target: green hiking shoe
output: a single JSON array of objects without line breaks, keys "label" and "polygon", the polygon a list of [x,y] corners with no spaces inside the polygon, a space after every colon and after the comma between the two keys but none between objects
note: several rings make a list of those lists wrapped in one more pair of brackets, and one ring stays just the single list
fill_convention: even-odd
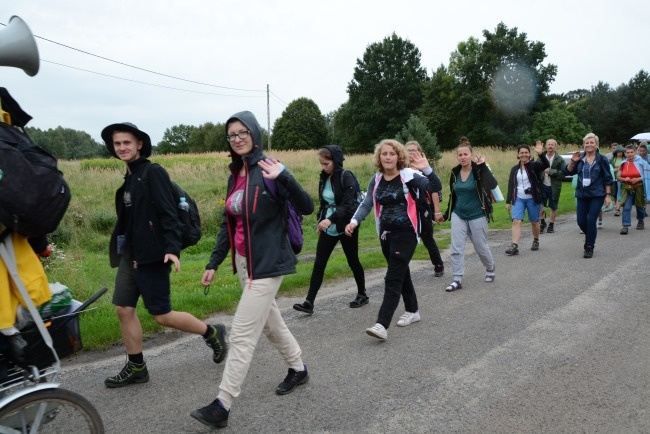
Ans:
[{"label": "green hiking shoe", "polygon": [[104,383],[107,388],[117,388],[136,383],[145,383],[149,381],[149,375],[145,362],[141,365],[136,364],[128,360],[120,373],[115,376],[107,378]]},{"label": "green hiking shoe", "polygon": [[226,339],[227,332],[225,326],[221,324],[217,324],[213,325],[208,325],[212,332],[207,338],[204,338],[205,342],[213,351],[213,361],[218,364],[222,362],[226,357],[228,350]]}]

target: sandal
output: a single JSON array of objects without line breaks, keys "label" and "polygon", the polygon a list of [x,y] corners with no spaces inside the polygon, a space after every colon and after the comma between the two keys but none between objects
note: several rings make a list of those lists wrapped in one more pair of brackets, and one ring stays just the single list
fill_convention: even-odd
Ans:
[{"label": "sandal", "polygon": [[363,294],[358,294],[356,298],[351,302],[349,304],[350,308],[359,308],[369,303],[369,298],[367,295]]},{"label": "sandal", "polygon": [[462,289],[462,283],[459,281],[453,281],[446,287],[445,291],[448,292],[452,292],[457,290]]},{"label": "sandal", "polygon": [[495,275],[493,274],[486,274],[485,278],[485,282],[493,282],[495,279]]}]

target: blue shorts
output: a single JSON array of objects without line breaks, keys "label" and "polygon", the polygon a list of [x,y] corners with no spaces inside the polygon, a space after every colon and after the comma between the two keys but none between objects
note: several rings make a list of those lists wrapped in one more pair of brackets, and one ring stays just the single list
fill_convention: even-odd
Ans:
[{"label": "blue shorts", "polygon": [[170,275],[171,269],[170,264],[159,263],[140,265],[134,269],[130,255],[124,255],[119,265],[115,281],[115,288],[112,301],[114,305],[121,306],[136,307],[139,298],[141,295],[145,306],[151,315],[163,315],[171,312],[170,287]]},{"label": "blue shorts", "polygon": [[524,214],[527,209],[528,213],[528,218],[531,223],[539,222],[539,216],[542,203],[536,204],[532,198],[526,199],[517,198],[511,208],[511,220],[524,220]]},{"label": "blue shorts", "polygon": [[554,200],[552,197],[552,187],[550,186],[542,185],[543,189],[542,190],[544,198],[543,205],[548,207],[553,210],[557,210],[558,206],[558,200]]}]

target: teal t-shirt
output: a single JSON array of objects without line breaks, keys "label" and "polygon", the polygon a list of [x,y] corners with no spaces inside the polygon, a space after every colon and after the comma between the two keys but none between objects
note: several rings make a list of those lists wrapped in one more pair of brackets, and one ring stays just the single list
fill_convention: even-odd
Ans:
[{"label": "teal t-shirt", "polygon": [[[326,213],[325,218],[329,218],[336,210],[335,196],[331,186],[330,180],[328,179],[325,184],[323,189],[322,196],[324,201],[327,202],[328,206]],[[325,231],[326,234],[332,236],[338,236],[343,234],[338,232],[335,224],[331,224]]]},{"label": "teal t-shirt", "polygon": [[453,212],[460,218],[464,220],[472,220],[486,216],[481,208],[481,203],[477,193],[477,185],[472,173],[471,171],[468,177],[463,183],[459,172],[459,174],[454,185],[454,192],[456,195],[456,205]]}]

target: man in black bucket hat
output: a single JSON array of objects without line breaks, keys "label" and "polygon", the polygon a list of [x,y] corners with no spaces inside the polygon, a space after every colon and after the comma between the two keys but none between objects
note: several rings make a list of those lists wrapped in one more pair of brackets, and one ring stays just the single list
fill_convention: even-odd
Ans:
[{"label": "man in black bucket hat", "polygon": [[110,240],[109,254],[111,267],[118,268],[112,302],[115,306],[128,359],[120,373],[105,380],[105,385],[110,388],[121,387],[129,384],[148,382],[149,376],[142,352],[142,327],[136,312],[137,301],[141,296],[145,306],[158,324],[183,331],[202,335],[206,343],[213,351],[213,360],[217,363],[223,361],[227,353],[226,328],[221,324],[207,325],[190,314],[172,310],[170,295],[170,275],[172,263],[176,272],[180,270],[180,257],[182,231],[178,217],[177,204],[173,193],[171,181],[166,171],[160,165],[152,165],[147,157],[151,155],[152,147],[150,137],[131,123],[124,122],[108,125],[101,134],[109,152],[126,164],[126,173],[123,185],[117,190],[115,200],[117,216],[117,222]]}]

